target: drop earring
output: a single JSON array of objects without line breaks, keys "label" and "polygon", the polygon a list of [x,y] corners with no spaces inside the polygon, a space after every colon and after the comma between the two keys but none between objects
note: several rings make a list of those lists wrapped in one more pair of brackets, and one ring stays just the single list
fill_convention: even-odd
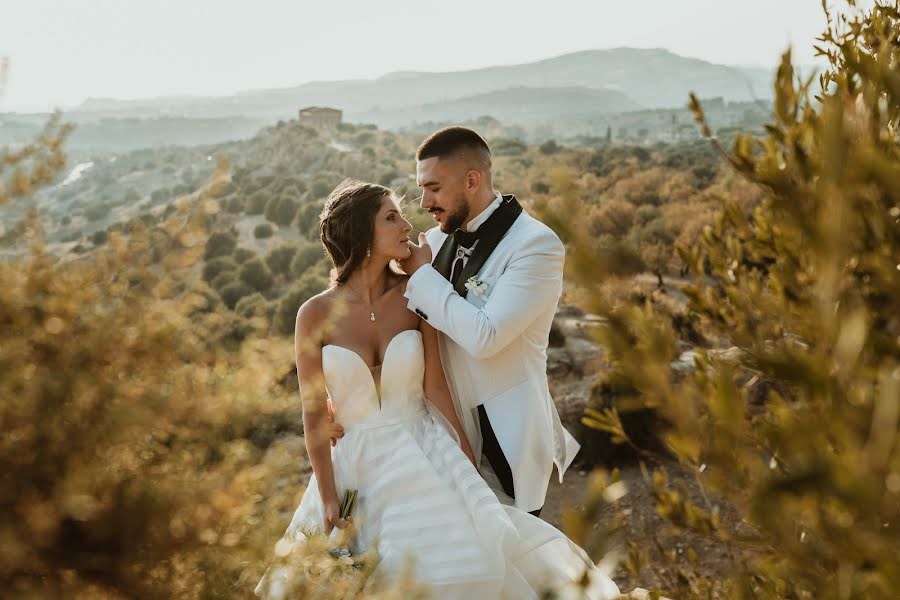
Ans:
[{"label": "drop earring", "polygon": [[371,257],[371,250],[369,249],[367,249],[367,257]]}]

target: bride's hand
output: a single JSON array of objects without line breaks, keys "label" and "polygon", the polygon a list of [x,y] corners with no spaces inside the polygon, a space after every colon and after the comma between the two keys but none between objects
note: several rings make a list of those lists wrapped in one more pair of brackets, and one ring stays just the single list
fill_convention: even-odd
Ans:
[{"label": "bride's hand", "polygon": [[340,518],[340,503],[336,499],[324,502],[324,523],[323,523],[325,535],[330,535],[334,528],[344,529],[350,524],[352,517],[349,516],[345,519]]}]

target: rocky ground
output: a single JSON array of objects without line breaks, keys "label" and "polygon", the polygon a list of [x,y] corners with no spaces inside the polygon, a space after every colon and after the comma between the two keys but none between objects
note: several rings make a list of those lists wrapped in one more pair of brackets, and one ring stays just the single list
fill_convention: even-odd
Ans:
[{"label": "rocky ground", "polygon": [[[611,520],[618,511],[624,516],[621,538],[623,543],[632,542],[645,552],[646,563],[635,578],[622,562],[613,577],[623,591],[637,587],[650,588],[656,587],[675,597],[679,579],[695,585],[699,582],[720,581],[732,570],[733,550],[721,542],[688,532],[676,531],[657,513],[652,484],[644,479],[639,458],[626,449],[609,444],[604,434],[587,429],[579,421],[590,398],[593,383],[606,367],[601,348],[593,341],[591,331],[599,321],[573,307],[562,306],[558,312],[548,356],[548,368],[552,392],[563,422],[583,443],[583,451],[560,485],[555,475],[551,481],[542,518],[563,530],[563,514],[568,509],[582,510],[592,471],[596,468],[610,470],[617,468],[628,491],[616,504],[605,506],[603,519]],[[696,505],[718,511],[726,530],[733,531],[746,528],[734,511],[702,488],[697,476],[671,460],[644,462],[649,473],[660,467],[665,470],[673,487],[682,486]]]}]

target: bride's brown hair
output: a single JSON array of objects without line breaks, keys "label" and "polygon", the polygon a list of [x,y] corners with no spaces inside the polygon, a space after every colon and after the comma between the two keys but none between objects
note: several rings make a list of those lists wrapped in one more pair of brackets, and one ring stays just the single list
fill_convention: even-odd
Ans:
[{"label": "bride's brown hair", "polygon": [[329,195],[319,219],[320,239],[334,266],[331,276],[332,284],[342,284],[346,282],[354,270],[362,264],[372,244],[374,234],[375,218],[381,207],[384,198],[393,196],[393,191],[381,185],[349,179],[345,179]]}]

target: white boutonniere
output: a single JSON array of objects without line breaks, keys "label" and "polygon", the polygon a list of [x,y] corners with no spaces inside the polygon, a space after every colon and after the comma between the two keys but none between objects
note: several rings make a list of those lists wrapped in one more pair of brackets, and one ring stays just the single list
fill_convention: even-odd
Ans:
[{"label": "white boutonniere", "polygon": [[482,300],[486,300],[486,293],[489,286],[487,283],[472,276],[465,282],[465,288]]}]

